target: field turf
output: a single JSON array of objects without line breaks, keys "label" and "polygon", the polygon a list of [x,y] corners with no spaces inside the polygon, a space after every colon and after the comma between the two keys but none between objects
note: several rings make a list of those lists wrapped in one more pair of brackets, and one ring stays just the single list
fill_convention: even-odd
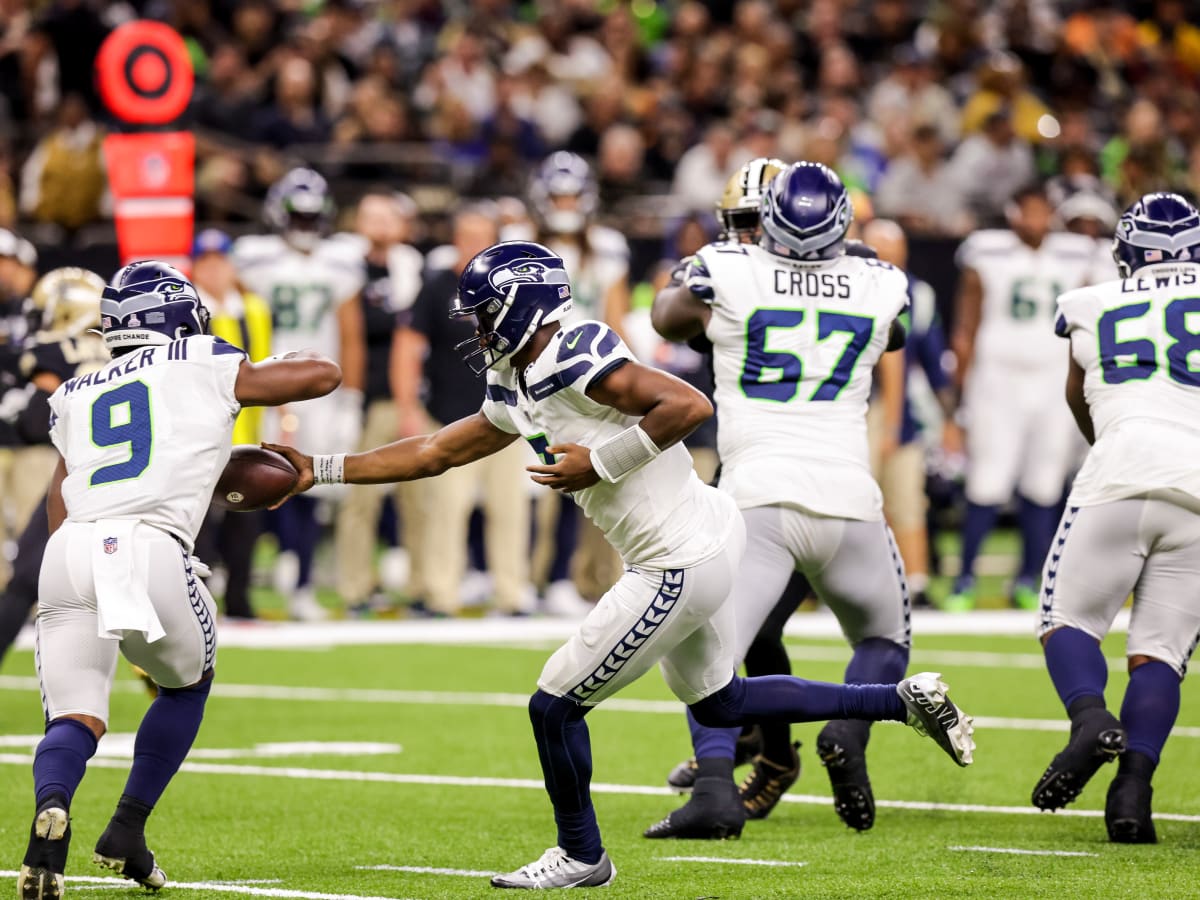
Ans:
[{"label": "field turf", "polygon": [[[532,645],[427,645],[221,650],[216,687],[193,759],[170,787],[150,823],[148,837],[171,881],[166,895],[182,899],[231,896],[421,898],[495,896],[483,873],[510,870],[537,857],[555,838],[523,702],[548,652],[543,641]],[[725,842],[648,841],[640,833],[680,801],[663,788],[666,772],[688,752],[686,727],[656,672],[589,717],[595,756],[596,806],[618,879],[597,896],[617,898],[914,897],[1179,897],[1200,895],[1200,717],[1195,690],[1185,683],[1181,730],[1168,746],[1157,780],[1156,809],[1159,845],[1131,848],[1107,844],[1099,811],[1115,766],[1103,770],[1073,808],[1091,815],[1030,814],[1029,789],[1064,739],[1059,708],[1032,638],[917,636],[912,669],[943,670],[960,705],[979,718],[977,764],[961,771],[931,742],[898,725],[877,726],[869,751],[873,784],[881,806],[874,831],[857,835],[840,824],[827,800],[828,783],[813,751],[818,725],[797,726],[804,769],[790,797],[767,821],[748,823],[741,840]],[[148,700],[122,666],[113,703],[111,731],[76,797],[68,888],[72,895],[133,896],[142,893],[126,881],[71,881],[70,876],[99,876],[89,852],[122,788],[130,737]],[[29,761],[41,720],[29,651],[12,653],[0,673],[0,870],[12,874],[21,862],[32,806]],[[835,640],[791,642],[797,673],[837,680],[848,652]],[[1113,662],[1109,698],[1118,698],[1126,677]],[[1123,636],[1115,636],[1104,647],[1110,660],[1120,656]]]}]

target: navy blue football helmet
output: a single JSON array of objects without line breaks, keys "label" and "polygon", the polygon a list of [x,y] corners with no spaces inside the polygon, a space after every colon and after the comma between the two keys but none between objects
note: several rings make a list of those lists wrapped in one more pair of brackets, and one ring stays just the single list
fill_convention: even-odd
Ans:
[{"label": "navy blue football helmet", "polygon": [[290,171],[269,188],[263,212],[266,223],[284,236],[285,240],[300,250],[309,251],[331,230],[335,215],[335,208],[326,179],[310,168],[297,168]]},{"label": "navy blue football helmet", "polygon": [[1144,266],[1168,261],[1185,261],[1200,262],[1200,211],[1180,195],[1173,193],[1151,193],[1143,196],[1128,208],[1117,223],[1112,252],[1122,278],[1127,278]]},{"label": "navy blue football helmet", "polygon": [[771,180],[762,197],[760,208],[761,242],[765,249],[775,254],[806,261],[831,259],[842,253],[846,234],[853,218],[853,211],[849,195],[841,180],[833,170],[822,164],[802,161],[794,164]]},{"label": "navy blue football helmet", "polygon": [[162,262],[147,260],[129,264],[118,271],[109,285],[104,287],[100,307],[102,336],[113,357],[142,346],[166,344],[185,337],[210,333],[210,316],[191,282],[180,271]]},{"label": "navy blue football helmet", "polygon": [[[532,177],[529,190],[529,198],[540,223],[547,231],[557,234],[572,234],[582,232],[596,209],[598,201],[598,188],[589,165],[581,156],[565,151],[557,151],[543,161]],[[575,198],[574,208],[562,208],[556,199],[564,197]]]},{"label": "navy blue football helmet", "polygon": [[473,372],[480,374],[519,351],[542,325],[560,320],[572,305],[569,281],[562,259],[545,246],[531,241],[510,241],[494,245],[473,257],[461,275],[451,314],[452,318],[474,317],[477,324],[477,335],[456,347]]}]

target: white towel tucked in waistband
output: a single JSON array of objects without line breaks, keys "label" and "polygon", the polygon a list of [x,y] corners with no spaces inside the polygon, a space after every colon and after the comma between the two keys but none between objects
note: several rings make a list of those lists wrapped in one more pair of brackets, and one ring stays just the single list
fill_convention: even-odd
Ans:
[{"label": "white towel tucked in waistband", "polygon": [[148,644],[165,637],[165,632],[157,616],[148,592],[146,566],[139,566],[134,541],[134,531],[140,523],[129,519],[102,519],[92,524],[92,559],[100,638],[121,640],[127,632],[142,632]]}]

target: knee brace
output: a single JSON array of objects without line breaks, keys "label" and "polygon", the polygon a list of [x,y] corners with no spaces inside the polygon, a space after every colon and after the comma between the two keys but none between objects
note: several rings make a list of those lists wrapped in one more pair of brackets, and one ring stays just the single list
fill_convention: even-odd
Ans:
[{"label": "knee brace", "polygon": [[704,727],[713,728],[727,728],[741,726],[743,722],[743,712],[745,696],[745,680],[735,676],[727,685],[716,692],[690,705],[689,709],[697,722]]}]

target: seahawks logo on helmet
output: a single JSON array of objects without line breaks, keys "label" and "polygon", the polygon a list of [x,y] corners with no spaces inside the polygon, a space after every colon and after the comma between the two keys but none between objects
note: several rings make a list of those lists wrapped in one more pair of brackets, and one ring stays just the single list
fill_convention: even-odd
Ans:
[{"label": "seahawks logo on helmet", "polygon": [[488,277],[489,284],[498,291],[502,291],[506,286],[515,283],[545,283],[549,267],[540,262],[530,261],[492,270]]}]

